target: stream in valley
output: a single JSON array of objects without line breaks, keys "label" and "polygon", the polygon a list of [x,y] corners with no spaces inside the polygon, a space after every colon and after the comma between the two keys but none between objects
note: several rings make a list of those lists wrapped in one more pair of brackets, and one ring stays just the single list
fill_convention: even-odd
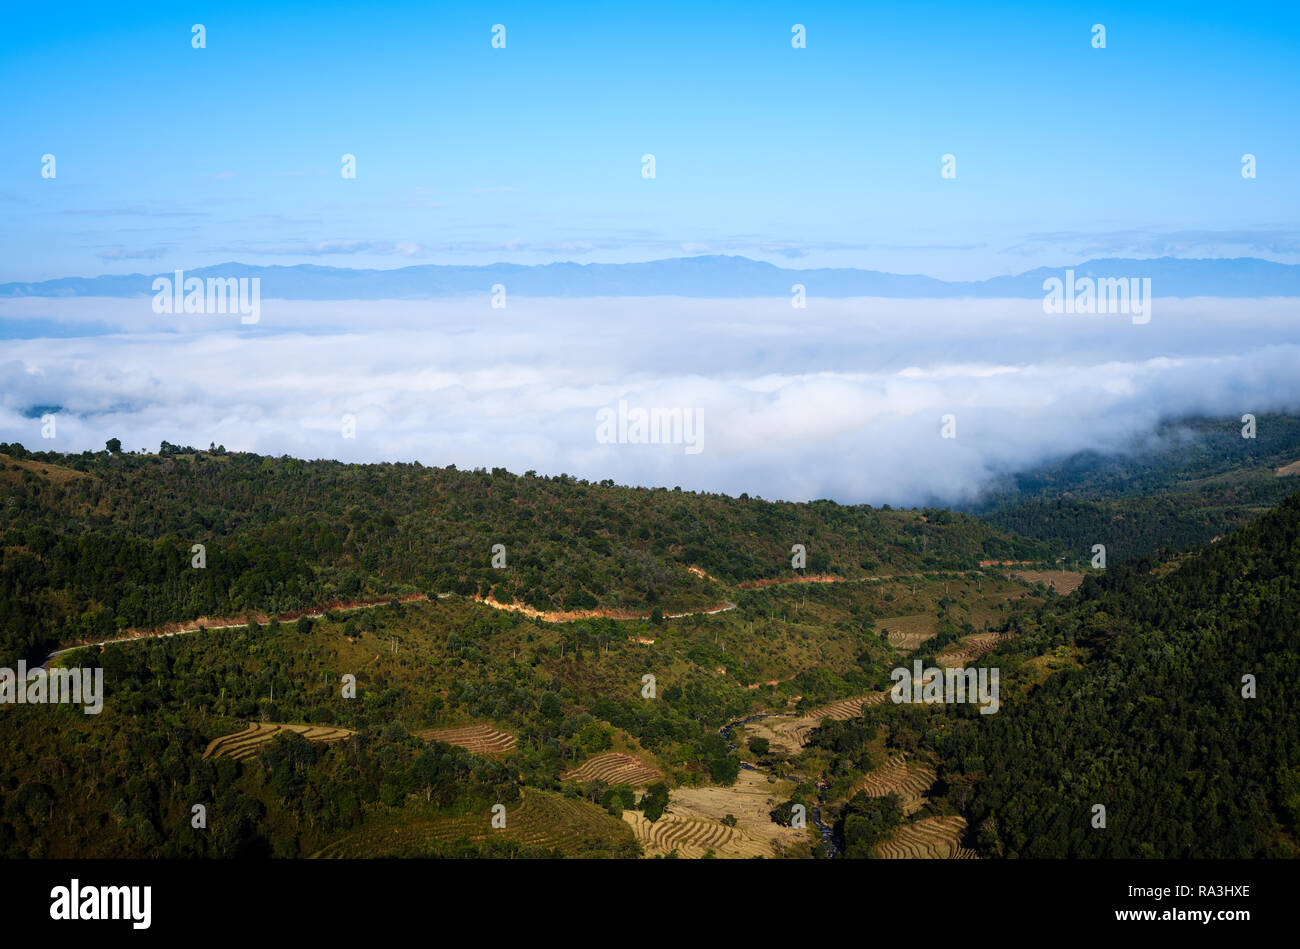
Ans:
[{"label": "stream in valley", "polygon": [[[819,832],[827,858],[834,858],[840,856],[832,829],[822,818],[825,785],[817,783],[817,803],[811,806],[809,815]],[[760,713],[728,723],[720,729],[720,733],[731,749],[735,750],[739,747],[732,739],[732,733],[735,728],[764,718],[779,717],[777,713]],[[764,769],[742,762],[740,767],[762,774],[769,774]],[[807,776],[795,774],[790,777],[797,783],[801,783]]]}]

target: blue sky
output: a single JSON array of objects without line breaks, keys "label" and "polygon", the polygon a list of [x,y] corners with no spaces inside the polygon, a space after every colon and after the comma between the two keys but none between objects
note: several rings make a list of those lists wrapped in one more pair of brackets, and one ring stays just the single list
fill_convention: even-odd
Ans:
[{"label": "blue sky", "polygon": [[[230,261],[388,268],[427,263],[625,262],[706,253],[735,253],[794,267],[849,266],[968,280],[1109,256],[1254,256],[1300,264],[1300,15],[1286,6],[1156,6],[933,4],[650,4],[582,7],[552,4],[446,12],[438,4],[9,10],[0,50],[0,281],[187,269]],[[1160,298],[1147,324],[1116,315],[1048,314],[1039,300],[835,300],[702,300],[658,297],[552,301],[511,294],[508,309],[492,309],[487,286],[479,297],[389,302],[263,300],[255,327],[225,315],[156,314],[148,298],[0,299],[0,439],[65,452],[99,448],[112,436],[134,450],[171,442],[356,461],[416,460],[786,498],[901,503],[968,501],[998,475],[1079,450],[1121,445],[1168,417],[1300,411],[1300,300]],[[703,449],[601,442],[595,420],[620,402],[702,417]],[[1258,178],[1242,179],[1242,154],[1256,155]],[[790,48],[794,23],[807,27],[807,49]],[[206,26],[206,49],[191,48],[192,24]],[[55,155],[57,178],[40,177],[42,155]],[[340,175],[343,154],[356,155],[357,178]],[[956,179],[940,177],[943,155],[956,156]],[[1094,23],[1106,25],[1106,49],[1091,46]],[[506,49],[490,45],[495,23],[506,25]],[[655,155],[657,177],[642,178],[643,154]],[[952,416],[960,437],[943,437],[940,420]]]},{"label": "blue sky", "polygon": [[[1300,263],[1300,15],[1295,4],[1051,4],[671,4],[493,4],[448,11],[430,3],[11,7],[0,45],[0,281],[163,270],[229,261],[383,268],[410,264],[641,260],[700,253],[735,253],[792,266],[852,266],[970,280],[1098,256],[1255,256]],[[1241,178],[1241,155],[1257,155],[1258,179]],[[790,48],[794,23],[807,26],[807,49]],[[41,155],[56,155],[57,179],[41,178]],[[940,158],[956,155],[957,179],[940,178]],[[1091,48],[1092,24],[1106,25],[1107,49]],[[339,175],[344,152],[357,158],[356,180]],[[189,44],[193,23],[207,27],[207,49]],[[506,25],[506,49],[490,47],[495,23]],[[656,155],[656,179],[640,175],[645,152]]]}]

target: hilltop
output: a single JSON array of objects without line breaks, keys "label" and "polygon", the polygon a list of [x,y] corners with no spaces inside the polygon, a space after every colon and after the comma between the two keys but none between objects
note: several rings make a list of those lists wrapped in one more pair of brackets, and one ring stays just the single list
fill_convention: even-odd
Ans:
[{"label": "hilltop", "polygon": [[[542,611],[592,611],[670,614],[712,608],[720,603],[718,584],[831,573],[844,578],[976,568],[981,560],[1039,560],[1047,548],[1035,542],[1019,540],[970,516],[934,509],[904,511],[822,502],[797,503],[580,481],[568,476],[514,475],[502,469],[467,471],[402,463],[360,465],[189,449],[164,443],[162,455],[32,453],[20,446],[0,444],[0,488],[9,516],[0,539],[0,656],[40,658],[56,644],[107,639],[127,631],[212,616],[276,613],[393,595],[454,593]],[[805,548],[805,570],[791,567],[795,544]],[[194,568],[194,545],[203,545],[204,567]],[[507,566],[492,566],[496,544]]]}]

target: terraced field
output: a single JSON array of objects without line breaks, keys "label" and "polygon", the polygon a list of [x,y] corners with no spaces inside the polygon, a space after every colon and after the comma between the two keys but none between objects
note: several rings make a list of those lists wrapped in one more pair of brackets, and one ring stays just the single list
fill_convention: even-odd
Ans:
[{"label": "terraced field", "polygon": [[296,732],[312,742],[331,742],[343,740],[355,734],[354,730],[337,727],[307,724],[267,723],[251,723],[241,731],[217,738],[210,742],[204,752],[203,757],[226,756],[242,761],[254,756],[262,745],[270,741],[281,731]]},{"label": "terraced field", "polygon": [[820,722],[813,722],[805,720],[797,724],[793,724],[787,731],[788,736],[799,748],[807,744],[812,733],[818,726]]},{"label": "terraced field", "polygon": [[414,736],[425,741],[434,740],[462,747],[474,754],[497,754],[506,752],[516,747],[517,739],[514,735],[497,729],[489,725],[481,724],[449,728],[429,729],[413,732]]},{"label": "terraced field", "polygon": [[565,773],[562,778],[583,783],[600,780],[610,785],[625,784],[635,787],[643,786],[662,780],[662,773],[634,756],[619,752],[608,752],[591,757],[578,768]]},{"label": "terraced field", "polygon": [[796,718],[776,719],[764,726],[751,725],[747,730],[756,736],[768,738],[772,746],[778,750],[788,754],[796,753],[805,745],[813,731],[820,725],[821,719],[808,716],[803,716]]},{"label": "terraced field", "polygon": [[976,660],[990,651],[1001,642],[1011,638],[1015,634],[1011,633],[986,632],[974,634],[965,638],[937,656],[937,661],[944,667],[959,667]]},{"label": "terraced field", "polygon": [[903,651],[912,651],[936,635],[937,616],[929,614],[916,614],[912,615],[883,618],[877,621],[878,627],[886,631],[886,638],[890,645]]},{"label": "terraced field", "polygon": [[679,856],[685,858],[699,858],[712,849],[716,856],[727,858],[749,858],[757,856],[774,856],[770,844],[751,837],[738,828],[732,828],[715,821],[702,818],[665,813],[653,824],[637,812],[625,811],[622,818],[630,827],[648,856],[661,856],[676,850]]},{"label": "terraced field", "polygon": [[863,707],[870,707],[885,702],[889,694],[887,690],[881,692],[848,698],[814,709],[807,713],[807,717],[819,722],[824,718],[828,718],[838,721],[842,721],[859,716]]},{"label": "terraced field", "polygon": [[849,798],[861,790],[873,797],[884,797],[893,792],[901,798],[904,815],[909,815],[924,806],[924,794],[933,784],[936,778],[935,771],[927,766],[907,761],[906,755],[899,755],[892,758],[880,767],[867,775],[850,790]]},{"label": "terraced field", "polygon": [[961,847],[960,842],[965,833],[966,825],[965,819],[959,816],[927,818],[903,825],[896,829],[889,839],[877,846],[876,855],[882,859],[975,859],[974,851]]},{"label": "terraced field", "polygon": [[499,829],[492,828],[490,811],[464,815],[412,819],[409,814],[396,813],[389,817],[368,821],[363,829],[340,838],[314,856],[326,858],[389,857],[416,857],[428,854],[431,843],[452,843],[461,839],[476,841],[495,835],[533,847],[559,851],[568,856],[637,856],[632,829],[602,809],[584,800],[566,798],[557,793],[530,788],[522,791],[522,801],[506,811],[506,827]]},{"label": "terraced field", "polygon": [[718,823],[729,815],[736,819],[736,827],[742,839],[748,838],[767,855],[778,849],[794,846],[809,839],[806,831],[773,822],[770,815],[773,808],[788,799],[796,784],[787,779],[776,779],[758,770],[742,769],[733,785],[721,786],[680,787],[671,790],[669,812],[679,818],[696,818]]},{"label": "terraced field", "polygon": [[881,704],[889,698],[889,691],[884,691],[841,700],[817,708],[797,717],[772,719],[764,723],[755,723],[748,726],[746,730],[758,737],[765,737],[779,750],[789,753],[797,752],[807,742],[808,738],[824,718],[841,721],[856,717],[861,714],[862,708]]},{"label": "terraced field", "polygon": [[1052,571],[1015,571],[1011,575],[1018,579],[1031,583],[1041,582],[1060,595],[1070,595],[1082,584],[1085,574],[1077,571],[1054,570]]},{"label": "terraced field", "polygon": [[794,733],[801,727],[806,725],[808,721],[805,717],[787,717],[781,716],[749,723],[744,726],[745,737],[757,737],[767,739],[775,752],[786,754],[796,754],[802,747],[801,739]]}]

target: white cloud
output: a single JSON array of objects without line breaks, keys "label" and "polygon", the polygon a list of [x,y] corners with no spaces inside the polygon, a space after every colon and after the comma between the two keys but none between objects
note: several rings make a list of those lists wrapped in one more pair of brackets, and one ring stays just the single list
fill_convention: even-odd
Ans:
[{"label": "white cloud", "polygon": [[[153,315],[149,299],[0,301],[0,333],[13,320],[106,325],[117,332],[105,336],[7,340],[0,364],[0,440],[71,451],[97,448],[116,435],[129,450],[173,442],[358,461],[391,459],[571,474],[588,478],[800,499],[819,497],[898,504],[967,499],[996,473],[1083,448],[1115,446],[1163,418],[1190,413],[1232,416],[1300,407],[1300,300],[1157,300],[1151,324],[1135,325],[1122,316],[1045,316],[1038,301],[810,300],[807,310],[794,310],[788,300],[680,300],[676,299],[530,300],[511,297],[507,310],[493,310],[486,292],[481,300],[342,302],[262,301],[262,321],[246,328],[234,317],[178,317]],[[688,455],[682,445],[600,445],[595,438],[596,411],[624,399],[632,406],[702,409],[704,451]],[[61,405],[57,441],[42,441],[33,406]],[[957,439],[940,438],[941,415],[957,416]],[[340,437],[343,414],[357,417],[356,440]]]}]

